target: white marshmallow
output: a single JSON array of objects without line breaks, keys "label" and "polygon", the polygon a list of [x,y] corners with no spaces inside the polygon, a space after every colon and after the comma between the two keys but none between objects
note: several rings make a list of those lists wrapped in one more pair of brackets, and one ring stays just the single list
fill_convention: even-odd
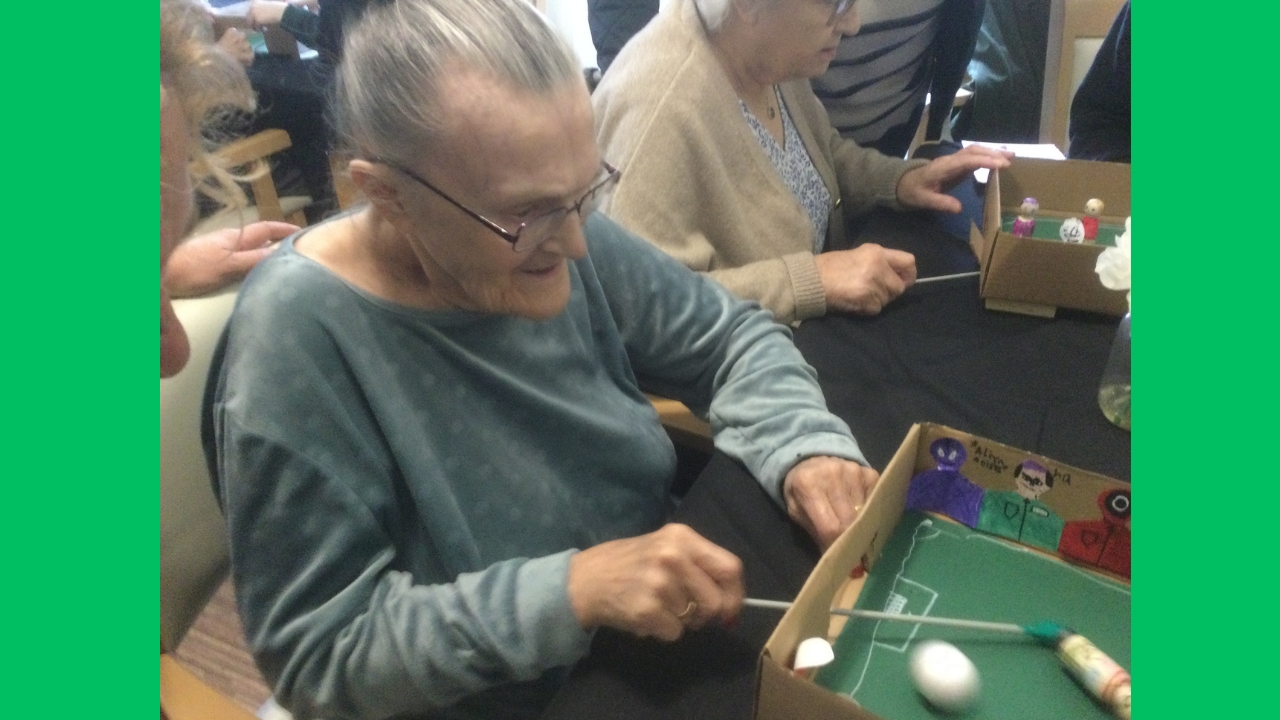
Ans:
[{"label": "white marshmallow", "polygon": [[910,670],[913,681],[920,694],[931,704],[941,710],[954,713],[961,713],[972,707],[979,695],[980,681],[976,666],[955,646],[941,640],[928,640],[918,644],[910,657]]}]

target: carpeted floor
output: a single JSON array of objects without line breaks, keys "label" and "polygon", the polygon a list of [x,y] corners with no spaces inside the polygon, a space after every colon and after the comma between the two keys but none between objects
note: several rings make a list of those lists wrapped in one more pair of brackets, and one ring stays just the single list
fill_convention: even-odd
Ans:
[{"label": "carpeted floor", "polygon": [[221,587],[178,647],[175,657],[203,681],[250,711],[255,712],[272,694],[254,665],[244,640],[242,629],[236,610],[232,585],[228,579]]}]

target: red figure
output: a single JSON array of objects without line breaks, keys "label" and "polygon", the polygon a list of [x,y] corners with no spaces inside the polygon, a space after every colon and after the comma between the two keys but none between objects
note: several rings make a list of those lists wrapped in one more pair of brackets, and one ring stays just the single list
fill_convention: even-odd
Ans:
[{"label": "red figure", "polygon": [[1110,571],[1125,577],[1131,577],[1130,561],[1131,537],[1129,525],[1130,511],[1130,490],[1115,489],[1102,492],[1097,500],[1103,515],[1102,520],[1081,520],[1066,522],[1057,550],[1065,557]]},{"label": "red figure", "polygon": [[1104,209],[1104,204],[1102,200],[1094,198],[1089,200],[1086,204],[1086,215],[1081,221],[1084,227],[1084,238],[1086,242],[1096,241],[1098,233],[1099,219]]}]

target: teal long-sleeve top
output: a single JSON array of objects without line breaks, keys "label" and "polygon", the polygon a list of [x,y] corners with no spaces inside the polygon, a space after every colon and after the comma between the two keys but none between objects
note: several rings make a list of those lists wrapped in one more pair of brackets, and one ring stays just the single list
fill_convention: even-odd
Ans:
[{"label": "teal long-sleeve top", "polygon": [[814,372],[801,358],[786,327],[597,214],[586,222],[588,256],[570,263],[571,294],[567,309],[550,320],[407,308],[367,294],[294,250],[290,238],[246,279],[212,365],[205,406],[205,449],[229,524],[233,576],[249,646],[280,701],[300,718],[440,717],[464,718],[536,717],[557,687],[565,668],[585,654],[592,635],[575,620],[567,593],[568,562],[576,550],[658,529],[668,516],[675,452],[641,386],[681,400],[709,416],[717,447],[743,462],[777,502],[785,473],[802,458],[824,454],[865,462],[846,424],[827,412]]}]

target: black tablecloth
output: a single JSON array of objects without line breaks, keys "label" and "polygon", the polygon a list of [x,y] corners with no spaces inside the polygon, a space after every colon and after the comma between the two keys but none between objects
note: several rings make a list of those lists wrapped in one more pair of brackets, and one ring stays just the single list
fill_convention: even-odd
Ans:
[{"label": "black tablecloth", "polygon": [[[816,369],[830,409],[850,425],[871,465],[882,470],[913,422],[932,421],[1051,457],[1056,460],[1124,480],[1130,479],[1130,434],[1108,422],[1097,406],[1097,391],[1119,318],[1060,309],[1056,318],[1046,319],[986,310],[978,296],[977,277],[915,286],[873,318],[833,315],[804,322],[795,334],[796,346]],[[935,229],[924,217],[877,211],[866,224],[859,239],[915,252],[920,278],[976,269],[976,261],[966,244]]]},{"label": "black tablecloth", "polygon": [[[977,296],[977,278],[916,286],[874,318],[834,316],[808,321],[796,331],[796,344],[817,371],[830,408],[849,423],[871,465],[882,470],[914,421],[935,421],[1121,479],[1129,479],[1129,434],[1107,423],[1096,403],[1097,384],[1119,320],[1064,310],[1053,320],[986,311]],[[738,627],[706,629],[671,645],[602,630],[544,718],[576,718],[745,720],[751,716],[756,659],[778,618],[777,614],[745,608]],[[748,593],[758,598],[792,599],[819,558],[815,547],[738,464],[717,452],[685,498],[676,518],[742,558]],[[924,216],[879,211],[859,221],[860,239],[915,252],[921,277],[973,270],[977,262],[965,243],[942,232]]]}]

